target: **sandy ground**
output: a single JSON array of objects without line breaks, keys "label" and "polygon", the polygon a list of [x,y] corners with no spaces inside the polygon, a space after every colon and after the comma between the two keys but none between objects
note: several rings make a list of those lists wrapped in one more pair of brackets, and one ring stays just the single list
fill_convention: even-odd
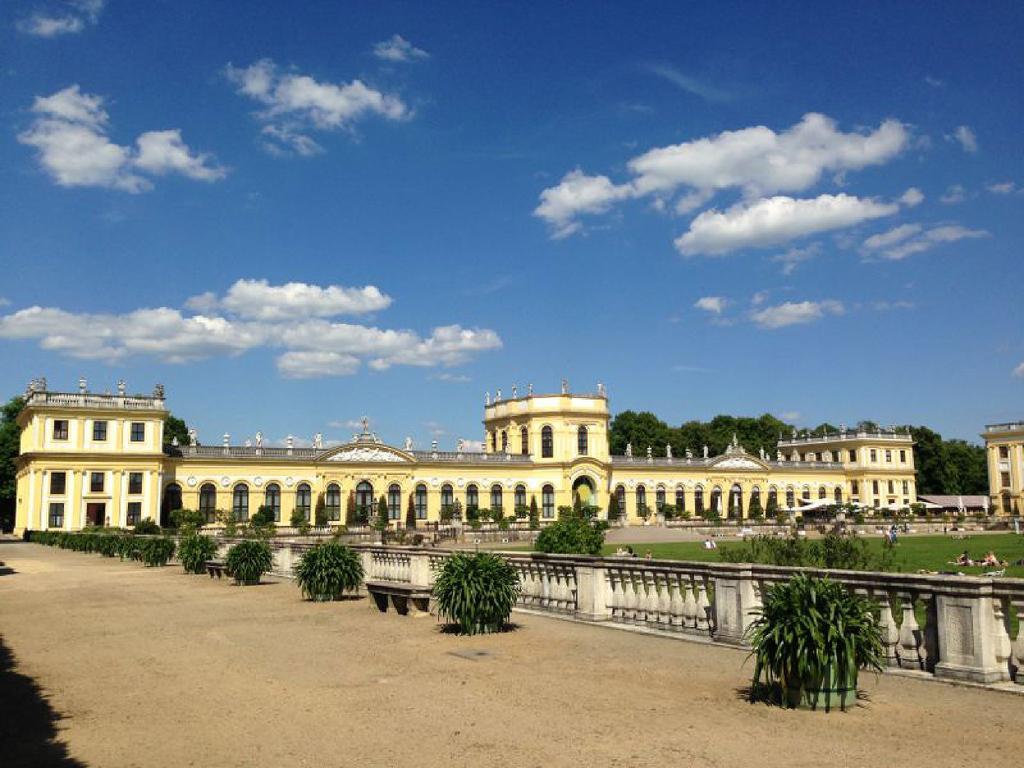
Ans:
[{"label": "sandy ground", "polygon": [[517,614],[518,631],[498,636],[463,638],[441,633],[434,619],[380,615],[364,600],[327,604],[302,603],[295,585],[285,581],[247,589],[184,574],[179,567],[157,569],[22,543],[0,543],[0,632],[9,657],[6,671],[0,655],[0,763],[7,768],[24,765],[155,766],[788,766],[855,765],[946,766],[1015,764],[1024,745],[1024,697],[895,677],[866,677],[867,704],[846,715],[787,711],[747,703],[738,692],[749,682],[744,652]]}]

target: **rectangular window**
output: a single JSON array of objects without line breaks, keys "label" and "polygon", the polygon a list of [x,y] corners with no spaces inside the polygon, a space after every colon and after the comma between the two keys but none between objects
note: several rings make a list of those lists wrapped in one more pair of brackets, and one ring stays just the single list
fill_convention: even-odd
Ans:
[{"label": "rectangular window", "polygon": [[145,442],[145,422],[131,422],[130,437],[131,442]]},{"label": "rectangular window", "polygon": [[852,449],[848,451],[849,461],[852,462],[856,462],[857,458],[856,451]]},{"label": "rectangular window", "polygon": [[851,480],[851,494],[855,496],[859,494],[859,482],[856,480]]},{"label": "rectangular window", "polygon": [[93,430],[92,437],[93,441],[107,441],[107,427],[108,421],[103,420],[93,422]]},{"label": "rectangular window", "polygon": [[885,460],[887,463],[891,463],[892,459],[892,454],[891,450],[886,450],[885,453]]},{"label": "rectangular window", "polygon": [[870,449],[870,454],[869,452],[870,460],[873,463],[877,461],[877,451],[874,449]]},{"label": "rectangular window", "polygon": [[999,459],[1006,459],[1009,457],[1008,448],[1007,446],[999,446]]},{"label": "rectangular window", "polygon": [[909,494],[909,483],[907,480],[903,480],[905,481],[902,481],[902,492],[905,496]]},{"label": "rectangular window", "polygon": [[68,420],[54,420],[53,425],[53,431],[52,436],[54,440],[67,440],[69,436],[69,424]]},{"label": "rectangular window", "polygon": [[49,527],[54,528],[61,528],[64,524],[64,504],[62,503],[53,502],[49,504]]},{"label": "rectangular window", "polygon": [[888,493],[891,494],[895,493],[894,486],[894,481],[890,480],[887,483]]},{"label": "rectangular window", "polygon": [[104,483],[105,477],[103,472],[90,472],[90,491],[94,493],[102,493],[104,490]]},{"label": "rectangular window", "polygon": [[129,472],[128,491],[129,494],[141,494],[143,491],[143,473],[139,472]]},{"label": "rectangular window", "polygon": [[53,472],[50,477],[50,494],[60,496],[66,493],[66,472]]},{"label": "rectangular window", "polygon": [[141,510],[142,506],[141,502],[128,502],[127,507],[127,525],[132,526],[136,525],[141,520]]},{"label": "rectangular window", "polygon": [[877,480],[873,480],[872,483],[872,491],[875,496],[877,496],[879,492],[879,484]]},{"label": "rectangular window", "polygon": [[900,453],[900,462],[902,463],[906,463],[906,451],[904,450],[900,450],[899,455]]},{"label": "rectangular window", "polygon": [[1006,488],[1010,487],[1010,472],[1001,472],[1000,475],[1001,483],[1001,487]]}]

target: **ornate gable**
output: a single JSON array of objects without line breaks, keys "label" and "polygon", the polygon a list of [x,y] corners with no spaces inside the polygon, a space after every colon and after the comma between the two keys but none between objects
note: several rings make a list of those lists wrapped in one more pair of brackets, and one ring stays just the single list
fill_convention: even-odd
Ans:
[{"label": "ornate gable", "polygon": [[761,471],[768,470],[767,466],[754,457],[747,455],[728,455],[714,459],[708,465],[717,469],[740,470],[750,470]]},{"label": "ornate gable", "polygon": [[402,451],[384,444],[357,444],[344,445],[326,452],[317,457],[317,461],[336,463],[336,462],[353,463],[414,463],[413,457]]}]

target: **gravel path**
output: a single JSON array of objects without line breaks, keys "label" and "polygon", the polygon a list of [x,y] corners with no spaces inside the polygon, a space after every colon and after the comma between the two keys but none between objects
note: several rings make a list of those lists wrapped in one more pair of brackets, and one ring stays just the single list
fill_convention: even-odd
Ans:
[{"label": "gravel path", "polygon": [[[43,765],[136,766],[420,766],[787,766],[997,766],[1017,763],[1024,740],[1024,697],[893,677],[864,678],[869,704],[845,715],[785,711],[748,703],[739,695],[750,674],[743,652],[519,614],[519,630],[500,636],[461,638],[440,633],[434,619],[381,616],[363,600],[326,604],[303,603],[294,584],[282,581],[248,589],[185,574],[177,567],[157,569],[23,543],[0,543],[0,632],[15,669],[0,672],[0,763],[6,767]],[[53,709],[56,743],[46,744],[48,707]],[[60,761],[61,743],[71,756]]]}]

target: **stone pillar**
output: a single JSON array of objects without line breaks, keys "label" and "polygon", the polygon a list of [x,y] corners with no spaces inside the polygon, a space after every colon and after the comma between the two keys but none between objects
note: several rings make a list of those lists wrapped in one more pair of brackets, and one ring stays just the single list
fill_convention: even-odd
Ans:
[{"label": "stone pillar", "polygon": [[608,595],[606,569],[601,565],[576,565],[575,572],[577,595],[577,618],[589,621],[606,621],[611,619],[611,611],[608,602]]},{"label": "stone pillar", "polygon": [[745,632],[755,618],[752,612],[759,604],[755,592],[752,572],[749,566],[739,565],[729,567],[730,575],[716,575],[714,579],[715,590],[714,609],[716,624],[715,641],[733,645],[745,645]]},{"label": "stone pillar", "polygon": [[999,638],[995,625],[995,615],[991,584],[957,584],[948,594],[938,593],[936,597],[937,607],[939,651],[935,672],[936,677],[988,684],[1009,680],[1009,669],[997,662],[997,645]]},{"label": "stone pillar", "polygon": [[425,586],[431,584],[431,573],[428,554],[425,552],[414,552],[410,554],[410,584]]}]

